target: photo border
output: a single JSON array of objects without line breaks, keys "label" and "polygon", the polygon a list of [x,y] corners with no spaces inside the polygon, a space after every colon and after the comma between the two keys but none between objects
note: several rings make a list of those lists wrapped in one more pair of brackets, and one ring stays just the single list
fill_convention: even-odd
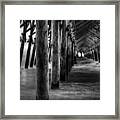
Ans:
[{"label": "photo border", "polygon": [[[119,19],[120,15],[120,1],[114,0],[99,0],[94,1],[88,0],[90,1],[82,0],[75,1],[73,0],[60,1],[54,0],[55,1],[46,0],[44,1],[1,1],[0,5],[0,9],[1,13],[0,14],[1,18],[0,20],[1,24],[0,29],[0,38],[1,36],[0,45],[0,83],[0,120],[1,118],[4,119],[117,119],[119,120],[119,108],[120,110],[119,101],[120,101],[119,96],[119,57],[120,59],[119,50],[120,52],[119,43],[119,33],[120,23]],[[5,115],[5,5],[115,5],[115,115]]]}]

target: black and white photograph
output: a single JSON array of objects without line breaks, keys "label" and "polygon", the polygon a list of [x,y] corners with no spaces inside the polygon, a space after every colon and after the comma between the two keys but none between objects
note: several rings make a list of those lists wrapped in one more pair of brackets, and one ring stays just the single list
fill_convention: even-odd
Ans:
[{"label": "black and white photograph", "polygon": [[1,47],[3,59],[2,60],[2,79],[1,83],[2,97],[1,96],[2,114],[3,118],[12,119],[67,119],[106,119],[117,118],[118,114],[119,96],[118,98],[119,90],[119,54],[119,18],[118,14],[120,5],[114,2],[100,2],[94,1],[90,2],[86,1],[87,2],[69,1],[64,2],[56,1],[40,1],[30,2],[24,1],[18,2],[4,2],[2,7],[3,13],[0,15],[3,17],[2,21],[2,29],[1,33],[2,41]]},{"label": "black and white photograph", "polygon": [[100,20],[20,20],[20,100],[100,100]]}]

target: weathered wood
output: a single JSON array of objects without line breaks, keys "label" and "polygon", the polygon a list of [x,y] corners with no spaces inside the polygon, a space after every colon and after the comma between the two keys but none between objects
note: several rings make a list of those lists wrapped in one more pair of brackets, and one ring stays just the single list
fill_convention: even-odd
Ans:
[{"label": "weathered wood", "polygon": [[59,48],[60,50],[59,46],[60,42],[59,44],[59,29],[58,25],[59,21],[58,20],[54,20],[52,21],[53,23],[53,46],[52,61],[52,78],[51,89],[58,89],[59,88],[60,74],[60,51]]},{"label": "weathered wood", "polygon": [[52,61],[52,35],[51,37],[52,29],[51,30],[52,21],[50,20],[48,20],[48,51],[49,65],[49,89],[51,89],[52,73],[52,69],[51,65]]},{"label": "weathered wood", "polygon": [[74,42],[72,42],[72,63],[71,63],[73,67],[74,63]]},{"label": "weathered wood", "polygon": [[[66,67],[65,70],[65,79],[67,82],[68,78],[68,74],[69,76],[68,72],[69,74],[68,69],[68,56],[69,58],[68,53],[68,31],[66,31],[66,39],[65,40],[66,44],[65,48],[66,46],[65,50],[65,54],[66,58],[64,59],[66,59],[65,66]],[[66,29],[69,21],[69,20],[64,21],[66,22]]]},{"label": "weathered wood", "polygon": [[25,41],[21,40],[21,44],[20,51],[20,67],[22,63],[22,59],[24,48],[24,42]]},{"label": "weathered wood", "polygon": [[68,36],[68,40],[67,53],[67,71],[70,72],[71,64],[71,43],[70,36]]},{"label": "weathered wood", "polygon": [[36,57],[35,55],[34,64],[35,66],[36,64]]},{"label": "weathered wood", "polygon": [[87,33],[90,28],[88,27],[90,27],[92,23],[93,22],[89,21],[86,26],[82,29],[80,29],[76,30],[75,34],[76,36],[76,40],[77,40],[82,36]]},{"label": "weathered wood", "polygon": [[94,51],[95,61],[98,61],[97,52],[95,48]]},{"label": "weathered wood", "polygon": [[[33,51],[32,49],[32,54],[30,63],[30,67],[33,67],[35,54],[36,46],[34,42]],[[35,38],[35,40],[36,40],[36,39]]]},{"label": "weathered wood", "polygon": [[65,79],[67,82],[68,78],[69,73],[68,75],[69,71],[68,73],[69,70],[68,69],[69,62],[68,64],[69,56],[68,51],[68,47],[67,45],[66,54],[66,68]]},{"label": "weathered wood", "polygon": [[100,63],[100,46],[98,46],[97,49],[98,59]]},{"label": "weathered wood", "polygon": [[26,35],[27,23],[26,21],[23,21],[24,24],[22,25],[24,25],[23,30],[21,42],[20,53],[20,66],[21,66],[23,54],[24,48],[24,44],[26,41]]},{"label": "weathered wood", "polygon": [[64,20],[62,20],[62,38],[61,51],[61,66],[60,79],[61,81],[65,81],[66,67],[66,21]]},{"label": "weathered wood", "polygon": [[95,60],[95,54],[94,50],[91,50],[92,54],[92,59]]},{"label": "weathered wood", "polygon": [[49,61],[50,65],[49,72],[49,89],[51,89],[52,79],[52,65],[53,51],[53,21],[51,20],[49,21],[48,21],[50,26],[49,27],[48,31],[50,32],[50,37],[49,50]]},{"label": "weathered wood", "polygon": [[37,90],[36,99],[38,100],[42,99],[40,100],[43,100],[49,99],[49,76],[48,72],[49,74],[48,69],[48,41],[47,26],[47,21],[45,20],[37,20],[36,23],[36,73],[37,77],[36,75],[37,81]]},{"label": "weathered wood", "polygon": [[68,62],[68,71],[69,73],[72,67],[73,55],[72,51],[73,53],[73,46],[72,39],[69,35],[68,44],[68,57],[69,55]]},{"label": "weathered wood", "polygon": [[99,60],[98,49],[96,49],[96,52],[97,60],[99,63]]},{"label": "weathered wood", "polygon": [[30,27],[31,27],[30,36],[29,37],[29,41],[27,53],[26,57],[25,68],[28,68],[29,64],[30,55],[31,47],[33,40],[32,36],[34,31],[34,27],[33,29],[34,24],[34,20],[33,20]]},{"label": "weathered wood", "polygon": [[59,64],[58,68],[59,72],[58,70],[59,74],[59,82],[60,80],[60,76],[61,66],[61,62],[60,64],[61,60],[61,41],[62,43],[61,36],[61,21],[59,19],[58,26],[58,66]]}]

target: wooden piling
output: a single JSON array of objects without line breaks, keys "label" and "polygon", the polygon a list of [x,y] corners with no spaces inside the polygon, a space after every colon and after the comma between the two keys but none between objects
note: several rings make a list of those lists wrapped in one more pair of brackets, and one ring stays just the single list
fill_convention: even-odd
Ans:
[{"label": "wooden piling", "polygon": [[74,63],[74,42],[72,40],[72,63],[71,63],[73,67]]},{"label": "wooden piling", "polygon": [[33,20],[30,27],[31,27],[30,35],[29,38],[29,42],[27,52],[25,66],[25,68],[28,68],[29,64],[30,55],[31,49],[31,47],[33,40],[32,36],[34,31],[34,26],[33,28],[34,24],[34,20]]},{"label": "wooden piling", "polygon": [[100,46],[98,46],[97,48],[98,54],[98,58],[100,64]]},{"label": "wooden piling", "polygon": [[34,60],[36,47],[35,43],[36,39],[35,39],[33,47],[31,59],[30,63],[30,67],[33,67],[34,63]]},{"label": "wooden piling", "polygon": [[20,53],[20,67],[22,63],[23,52],[24,50],[24,44],[26,41],[26,35],[27,23],[26,21],[23,21],[24,27],[23,25],[23,30],[21,42]]},{"label": "wooden piling", "polygon": [[68,70],[68,56],[69,58],[68,53],[68,27],[67,29],[69,21],[69,20],[64,21],[66,22],[66,36],[65,43],[66,41],[65,52],[65,62],[66,60],[65,65],[65,79],[67,82],[69,74],[67,73],[69,73]]},{"label": "wooden piling", "polygon": [[37,90],[36,99],[39,100],[45,100],[49,99],[49,82],[48,67],[48,41],[47,26],[48,25],[46,20],[37,20],[36,23],[36,73],[37,77],[36,75],[37,83]]},{"label": "wooden piling", "polygon": [[93,48],[92,51],[92,57],[94,61],[96,60],[95,57],[95,52]]},{"label": "wooden piling", "polygon": [[59,88],[60,74],[60,49],[59,51],[60,48],[59,43],[60,45],[59,40],[59,28],[58,24],[59,22],[60,21],[56,20],[51,21],[53,22],[53,29],[52,27],[53,31],[53,39],[52,43],[53,41],[52,45],[53,43],[53,48],[52,53],[53,51],[52,56],[52,78],[51,89],[58,89]]},{"label": "wooden piling", "polygon": [[61,81],[65,81],[66,69],[66,21],[64,20],[62,20],[62,37],[61,35],[62,39],[61,50],[61,66],[60,79]]}]

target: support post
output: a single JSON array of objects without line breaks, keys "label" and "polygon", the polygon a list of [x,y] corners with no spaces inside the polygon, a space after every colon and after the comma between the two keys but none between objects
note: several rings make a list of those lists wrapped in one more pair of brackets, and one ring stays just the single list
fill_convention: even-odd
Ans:
[{"label": "support post", "polygon": [[74,42],[72,40],[72,67],[74,64]]},{"label": "support post", "polygon": [[66,69],[66,21],[64,20],[62,20],[62,37],[61,35],[62,39],[61,50],[61,66],[60,79],[61,81],[65,81]]},{"label": "support post", "polygon": [[95,56],[95,52],[93,48],[92,51],[92,55],[94,62],[96,60]]},{"label": "support post", "polygon": [[100,64],[100,51],[99,46],[95,49],[97,50],[98,61]]},{"label": "support post", "polygon": [[51,89],[58,89],[59,88],[60,74],[60,52],[59,48],[60,50],[59,46],[60,42],[59,44],[59,26],[58,25],[59,21],[57,20],[53,20],[53,42],[52,40],[53,44],[53,48],[52,59],[52,78]]},{"label": "support post", "polygon": [[24,27],[23,25],[23,30],[21,42],[20,53],[20,67],[22,63],[23,52],[24,50],[24,44],[26,41],[26,35],[27,23],[26,21],[23,21]]},{"label": "support post", "polygon": [[65,52],[65,64],[66,62],[65,67],[65,79],[67,82],[68,79],[68,74],[69,76],[68,72],[69,74],[68,69],[68,33],[67,29],[68,31],[67,25],[68,27],[69,20],[64,21],[66,22],[66,36],[65,43],[66,41]]},{"label": "support post", "polygon": [[67,63],[66,61],[67,65],[67,68],[68,76],[70,71],[71,65],[71,42],[69,34],[67,38],[68,38],[67,42],[68,40],[67,51]]},{"label": "support post", "polygon": [[25,67],[27,69],[29,65],[29,61],[30,57],[31,47],[33,40],[32,36],[34,31],[34,26],[33,28],[34,24],[34,19],[31,23],[30,27],[31,27],[30,35],[29,38],[29,42],[27,52],[26,58]]},{"label": "support post", "polygon": [[36,48],[35,41],[36,43],[36,39],[35,37],[34,41],[32,53],[30,64],[30,67],[33,67],[34,63],[35,52]]},{"label": "support post", "polygon": [[98,56],[98,52],[96,48],[94,49],[95,53],[95,61],[99,61]]},{"label": "support post", "polygon": [[49,89],[49,82],[48,67],[48,41],[47,26],[47,21],[45,20],[37,20],[36,23],[36,69],[37,77],[36,75],[37,81],[37,92],[36,99],[39,100],[45,100],[49,99],[49,93],[48,95]]}]

